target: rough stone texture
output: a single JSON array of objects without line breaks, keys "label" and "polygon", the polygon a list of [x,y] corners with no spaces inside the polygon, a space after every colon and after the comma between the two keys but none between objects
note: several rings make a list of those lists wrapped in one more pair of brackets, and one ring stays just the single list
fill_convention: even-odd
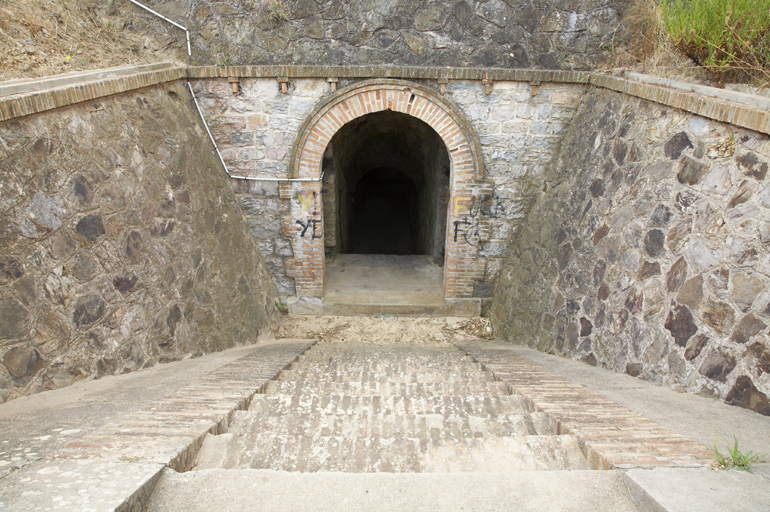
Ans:
[{"label": "rough stone texture", "polygon": [[[576,110],[585,87],[559,84],[541,84],[534,96],[530,84],[513,82],[495,82],[489,95],[478,81],[458,81],[448,83],[445,97],[458,108],[478,135],[483,154],[485,177],[493,184],[492,193],[481,198],[477,207],[482,216],[490,221],[489,235],[479,248],[479,255],[483,265],[483,277],[476,286],[476,295],[489,301],[513,234],[524,219],[545,176],[545,169],[555,154],[565,130]],[[280,178],[288,177],[291,154],[299,129],[311,113],[330,99],[332,94],[328,83],[322,79],[299,79],[288,82],[288,94],[282,94],[278,82],[272,79],[241,79],[239,93],[235,95],[226,79],[198,80],[194,86],[211,129],[231,173],[235,175]],[[289,212],[289,195],[282,196],[278,182],[241,181],[234,184],[242,208],[282,297],[291,298],[296,294],[290,266],[294,256],[291,239],[279,220]],[[661,273],[653,261],[642,269],[651,276]],[[421,81],[422,85],[437,88],[436,81]],[[335,236],[332,228],[324,227],[324,236]],[[324,199],[328,198],[329,186],[324,186]],[[658,236],[652,243],[661,243]]]},{"label": "rough stone texture", "polygon": [[[415,0],[360,1],[342,0],[273,0],[233,2],[201,0],[182,2],[166,0],[148,0],[146,3],[177,22],[190,28],[194,63],[225,65],[248,64],[376,64],[558,68],[565,69],[590,69],[603,60],[612,42],[624,36],[614,33],[629,2],[625,0],[592,0],[587,2],[530,0],[488,0],[484,2]],[[162,22],[150,19],[149,23],[157,30],[162,30]]]},{"label": "rough stone texture", "polygon": [[226,176],[205,140],[205,134],[183,83],[176,83],[110,97],[0,124],[0,171],[3,185],[0,201],[0,401],[67,385],[79,379],[130,371],[255,340],[258,333],[275,322],[275,288],[251,237]]},{"label": "rough stone texture", "polygon": [[[210,128],[232,175],[271,178],[288,178],[291,152],[301,126],[324,95],[331,93],[325,80],[311,79],[296,80],[289,83],[290,94],[282,94],[278,81],[266,79],[243,79],[239,95],[233,95],[231,85],[225,80],[205,80],[195,83],[195,89]],[[285,235],[281,219],[289,214],[289,196],[282,197],[278,181],[254,181],[236,180],[233,186],[252,235],[257,243],[280,294],[283,298],[295,295],[294,279],[287,275],[287,263],[294,255],[290,237]]]},{"label": "rough stone texture", "polygon": [[[611,92],[589,91],[566,133],[533,206],[512,242],[512,256],[504,263],[491,312],[498,333],[508,340],[691,391],[712,396],[766,414],[770,381],[762,359],[770,342],[766,328],[770,317],[770,255],[762,237],[762,219],[768,218],[766,173],[761,170],[770,158],[768,137]],[[573,335],[584,317],[592,323],[591,334],[579,339]]]}]

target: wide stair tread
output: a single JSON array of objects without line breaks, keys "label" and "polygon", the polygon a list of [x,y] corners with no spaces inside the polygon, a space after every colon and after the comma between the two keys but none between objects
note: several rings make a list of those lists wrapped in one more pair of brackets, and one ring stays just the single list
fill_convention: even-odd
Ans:
[{"label": "wide stair tread", "polygon": [[283,371],[277,378],[282,381],[310,381],[333,382],[368,382],[423,383],[461,381],[470,382],[487,382],[494,379],[489,373],[478,371],[472,372],[450,371],[422,371],[393,373],[362,371],[343,371],[320,368],[299,368]]},{"label": "wide stair tread", "polygon": [[506,414],[529,413],[526,402],[521,397],[505,395],[449,395],[427,394],[395,395],[320,393],[309,390],[294,395],[282,394],[275,394],[256,396],[249,407],[250,411],[271,415],[301,413],[320,413],[330,415],[391,414],[403,415],[408,414],[444,414],[467,415],[486,417]]},{"label": "wide stair tread", "polygon": [[246,468],[309,472],[323,471],[366,472],[485,472],[520,470],[568,470],[589,469],[574,436],[515,436],[448,439],[357,437],[348,437],[262,433],[254,437],[240,436],[230,433],[212,437],[213,442],[207,442],[201,450],[197,469],[221,468],[242,469]]},{"label": "wide stair tread", "polygon": [[409,414],[375,413],[368,411],[362,411],[355,414],[340,415],[317,413],[295,413],[272,415],[263,413],[241,412],[235,416],[229,432],[241,436],[249,437],[271,432],[275,433],[297,435],[313,434],[321,437],[342,436],[393,438],[410,437],[425,439],[446,439],[522,435],[550,435],[553,431],[553,426],[548,416],[542,413],[524,414],[496,414],[483,417],[464,414]]},{"label": "wide stair tread", "polygon": [[459,358],[439,359],[431,358],[409,359],[381,361],[371,359],[369,354],[365,358],[348,356],[342,357],[329,356],[321,358],[312,358],[304,357],[299,360],[297,365],[309,367],[310,366],[321,368],[342,370],[397,373],[419,371],[476,371],[482,368],[480,364],[468,358]]},{"label": "wide stair tread", "polygon": [[306,380],[300,381],[276,380],[269,382],[265,391],[266,395],[280,394],[293,395],[304,395],[308,394],[326,396],[336,395],[355,396],[361,395],[398,396],[428,396],[435,395],[446,396],[477,397],[507,395],[506,386],[500,381],[484,381],[470,382],[462,379],[445,382],[416,383],[371,381],[363,382],[338,382]]}]

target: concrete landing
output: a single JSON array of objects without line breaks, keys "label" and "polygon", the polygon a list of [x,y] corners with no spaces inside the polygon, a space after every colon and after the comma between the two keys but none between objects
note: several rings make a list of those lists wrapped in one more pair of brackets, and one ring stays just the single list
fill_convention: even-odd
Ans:
[{"label": "concrete landing", "polygon": [[163,474],[147,512],[204,512],[217,511],[240,512],[371,512],[375,511],[430,512],[488,512],[505,511],[528,512],[632,512],[636,509],[623,482],[621,472],[573,471],[494,473],[407,474],[401,473],[294,473],[265,470],[211,470],[190,472],[182,474],[167,470]]},{"label": "concrete landing", "polygon": [[641,512],[720,512],[724,511],[763,512],[770,511],[770,466],[757,466],[752,474],[740,470],[714,471],[706,469],[687,469],[661,468],[653,470],[634,469],[626,473],[625,480],[635,503]]},{"label": "concrete landing", "polygon": [[389,255],[341,254],[326,262],[325,291],[322,313],[332,315],[365,315],[374,314],[440,316],[478,316],[480,312],[480,299],[443,300],[443,267],[433,264],[431,256],[419,255]]}]

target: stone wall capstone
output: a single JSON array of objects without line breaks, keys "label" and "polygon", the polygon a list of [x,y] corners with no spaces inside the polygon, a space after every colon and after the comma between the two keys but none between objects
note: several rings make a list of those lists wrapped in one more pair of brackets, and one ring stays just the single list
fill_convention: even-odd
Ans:
[{"label": "stone wall capstone", "polygon": [[558,155],[548,169],[541,193],[513,241],[511,255],[504,265],[494,298],[492,316],[497,332],[507,340],[718,399],[768,415],[770,387],[770,180],[767,176],[770,147],[768,137],[610,91],[592,90],[587,94],[564,137]]},{"label": "stone wall capstone", "polygon": [[277,292],[243,217],[229,181],[214,154],[184,84],[175,82],[0,123],[0,314],[0,403],[22,395],[65,386],[79,379],[134,371],[161,363],[255,341],[259,333],[275,324]]},{"label": "stone wall capstone", "polygon": [[[460,1],[408,0],[251,0],[236,2],[201,0],[174,1],[162,0],[145,0],[149,6],[190,29],[193,46],[193,63],[221,65],[256,64],[324,64],[478,66],[518,68],[573,69],[592,69],[603,60],[618,38],[619,22],[630,1],[626,0],[512,0]],[[161,20],[152,20],[149,14],[138,12],[157,31],[168,31]]]}]

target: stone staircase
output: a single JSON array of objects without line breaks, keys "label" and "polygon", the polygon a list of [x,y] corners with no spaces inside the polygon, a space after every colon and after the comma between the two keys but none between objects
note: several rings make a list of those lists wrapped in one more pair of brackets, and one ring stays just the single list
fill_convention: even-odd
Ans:
[{"label": "stone staircase", "polygon": [[574,436],[559,435],[547,415],[529,410],[524,400],[508,393],[503,384],[453,345],[380,345],[356,343],[318,343],[268,385],[264,394],[255,396],[247,410],[236,412],[226,433],[206,438],[200,451],[195,469],[265,469],[298,472],[395,473],[506,472],[514,470],[577,470],[590,468]]}]

